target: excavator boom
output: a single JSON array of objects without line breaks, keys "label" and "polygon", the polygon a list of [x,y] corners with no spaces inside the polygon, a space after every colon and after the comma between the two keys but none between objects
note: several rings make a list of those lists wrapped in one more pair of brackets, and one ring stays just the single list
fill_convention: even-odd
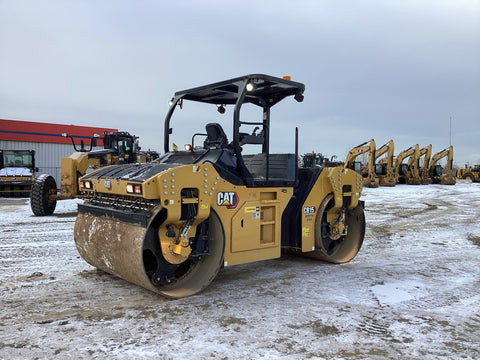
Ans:
[{"label": "excavator boom", "polygon": [[355,160],[360,154],[368,153],[367,165],[364,169],[360,169],[360,173],[362,174],[363,178],[363,185],[367,187],[378,187],[379,183],[378,179],[375,174],[375,157],[376,145],[374,139],[372,139],[368,142],[366,142],[359,145],[350,150],[347,156],[344,166],[345,169],[352,169],[358,171],[358,169],[355,169]]},{"label": "excavator boom", "polygon": [[[376,163],[375,168],[375,173],[378,179],[380,186],[395,186],[397,180],[394,171],[394,144],[393,140],[391,140],[375,151],[375,159]],[[383,158],[377,163],[378,158],[385,154],[386,153],[388,154]]]},{"label": "excavator boom", "polygon": [[[433,183],[439,183],[445,185],[454,185],[456,182],[455,178],[453,174],[453,146],[449,146],[449,147],[433,155],[430,163],[429,172],[429,176]],[[447,162],[445,171],[444,175],[440,165],[437,165],[438,161],[447,156]]]},{"label": "excavator boom", "polygon": [[424,156],[423,163],[422,168],[421,166],[420,172],[421,184],[425,184],[423,185],[429,184],[432,182],[429,176],[429,167],[432,151],[432,146],[430,143],[427,147],[420,149],[419,157],[420,155],[420,157]]}]

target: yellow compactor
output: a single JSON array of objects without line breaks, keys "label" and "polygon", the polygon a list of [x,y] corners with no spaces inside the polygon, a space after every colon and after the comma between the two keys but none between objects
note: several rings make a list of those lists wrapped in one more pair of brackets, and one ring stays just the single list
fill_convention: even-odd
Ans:
[{"label": "yellow compactor", "polygon": [[[304,85],[287,79],[258,74],[245,76],[175,93],[165,120],[164,139],[165,154],[157,161],[144,164],[129,164],[106,167],[87,174],[80,179],[79,186],[86,194],[84,204],[79,205],[73,236],[79,253],[91,265],[170,298],[180,298],[198,293],[210,283],[222,267],[281,257],[282,248],[291,253],[336,263],[348,262],[358,253],[364,239],[365,223],[363,204],[360,200],[363,177],[355,171],[341,167],[298,168],[298,130],[295,131],[295,153],[270,154],[270,109],[283,99],[292,97],[299,102],[303,100]],[[230,143],[220,123],[203,122],[206,131],[195,133],[183,151],[170,150],[171,122],[175,110],[196,108],[196,102],[224,114],[226,109],[233,110],[233,129]],[[206,112],[198,112],[189,119],[189,128],[198,125]],[[261,111],[246,111],[244,120],[243,107]]]}]

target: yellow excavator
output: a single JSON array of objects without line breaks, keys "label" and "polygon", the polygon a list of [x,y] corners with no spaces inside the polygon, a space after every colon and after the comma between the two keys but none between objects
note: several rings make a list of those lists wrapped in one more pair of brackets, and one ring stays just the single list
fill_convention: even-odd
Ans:
[{"label": "yellow excavator", "polygon": [[420,175],[419,170],[419,157],[420,149],[418,144],[417,144],[406,152],[405,156],[403,160],[408,158],[408,163],[399,163],[399,170],[398,183],[402,184],[417,185],[421,183]]},{"label": "yellow excavator", "polygon": [[[363,185],[366,187],[375,188],[379,186],[379,181],[375,174],[375,157],[376,145],[374,139],[372,139],[368,142],[365,142],[351,149],[347,155],[346,160],[344,164],[344,169],[351,169],[356,171],[362,175],[363,179]],[[358,156],[365,153],[369,154],[366,167],[362,167],[362,163],[355,161]]]},{"label": "yellow excavator", "polygon": [[[455,177],[453,173],[453,146],[450,145],[449,147],[433,155],[430,163],[429,174],[431,179],[434,184],[451,185],[455,185],[456,181]],[[447,158],[446,168],[444,174],[442,167],[436,162],[445,157]]]},{"label": "yellow excavator", "polygon": [[[298,82],[261,74],[253,74],[177,92],[171,100],[164,127],[164,154],[157,161],[143,164],[128,164],[105,167],[86,174],[79,181],[80,190],[85,192],[84,203],[79,205],[74,230],[74,239],[80,255],[91,265],[169,298],[180,298],[201,292],[223,267],[280,257],[282,249],[297,255],[337,263],[349,261],[358,253],[364,239],[365,223],[363,204],[359,199],[362,191],[362,177],[354,171],[341,167],[298,167],[298,130],[295,130],[295,153],[270,154],[271,108],[282,100],[293,97],[298,102],[303,101],[304,85]],[[170,150],[170,139],[174,134],[172,122],[187,117],[173,117],[180,108],[192,114],[189,126],[205,125],[205,132],[196,132],[184,150]],[[200,104],[218,113],[224,123],[224,113],[233,115],[231,142],[219,122],[201,124],[196,110]],[[177,127],[186,128],[180,122]]]},{"label": "yellow excavator", "polygon": [[[415,150],[413,146],[399,153],[395,159],[394,158],[393,174],[395,181],[396,185],[398,183],[402,183],[400,180],[400,175],[402,166],[404,169],[408,166],[407,164],[403,164],[404,159],[409,157],[413,154]],[[403,178],[403,182],[404,184],[404,180]]]},{"label": "yellow excavator", "polygon": [[[396,186],[397,180],[394,171],[394,143],[392,139],[375,151],[375,173],[378,180],[380,186]],[[386,152],[386,156],[377,161],[378,158],[385,154]]]},{"label": "yellow excavator", "polygon": [[424,157],[422,166],[420,170],[420,184],[425,185],[433,183],[429,175],[430,163],[432,152],[432,145],[430,144],[426,146],[428,147],[421,148],[419,153],[420,159],[423,155]]}]

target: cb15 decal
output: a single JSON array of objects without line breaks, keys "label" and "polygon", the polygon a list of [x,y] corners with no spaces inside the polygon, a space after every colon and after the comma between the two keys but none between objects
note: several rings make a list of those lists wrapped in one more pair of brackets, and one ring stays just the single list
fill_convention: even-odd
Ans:
[{"label": "cb15 decal", "polygon": [[303,213],[306,214],[311,214],[315,213],[316,209],[315,206],[308,206],[303,208]]}]

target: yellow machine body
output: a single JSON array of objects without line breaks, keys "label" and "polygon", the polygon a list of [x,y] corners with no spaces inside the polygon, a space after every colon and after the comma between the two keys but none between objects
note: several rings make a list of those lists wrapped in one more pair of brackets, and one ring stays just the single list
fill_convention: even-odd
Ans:
[{"label": "yellow machine body", "polygon": [[[294,192],[294,187],[271,187],[251,188],[233,185],[221,177],[210,164],[184,165],[167,170],[140,184],[127,180],[113,181],[86,175],[82,179],[83,184],[90,181],[89,189],[81,188],[90,195],[93,204],[116,202],[119,209],[124,202],[125,208],[137,206],[148,212],[143,221],[125,217],[116,217],[115,211],[102,213],[99,217],[94,208],[83,210],[81,204],[75,227],[75,237],[78,249],[83,258],[92,265],[144,287],[170,297],[182,297],[198,291],[191,285],[181,290],[155,286],[145,264],[145,242],[154,222],[161,216],[162,223],[155,227],[155,236],[168,264],[179,265],[187,261],[192,252],[189,239],[195,237],[198,226],[214,214],[222,230],[223,258],[217,265],[228,266],[280,257],[282,248],[282,216],[301,216],[301,233],[297,246],[283,246],[294,253],[333,262],[344,262],[350,260],[358,251],[363,240],[364,224],[351,225],[352,236],[356,235],[355,245],[347,251],[350,255],[330,258],[320,250],[319,244],[322,201],[332,197],[332,205],[326,212],[326,219],[330,223],[332,237],[339,239],[346,234],[345,213],[360,207],[359,200],[362,188],[362,177],[352,170],[341,167],[327,168],[321,173],[301,207],[302,214],[286,214],[286,208]],[[182,207],[188,204],[194,205],[196,215],[195,220],[190,223],[182,217]],[[127,186],[141,186],[142,196],[127,193]],[[184,188],[192,192],[192,197],[185,197]],[[210,278],[197,281],[203,287]],[[168,235],[170,229],[176,234],[172,237]]]}]

